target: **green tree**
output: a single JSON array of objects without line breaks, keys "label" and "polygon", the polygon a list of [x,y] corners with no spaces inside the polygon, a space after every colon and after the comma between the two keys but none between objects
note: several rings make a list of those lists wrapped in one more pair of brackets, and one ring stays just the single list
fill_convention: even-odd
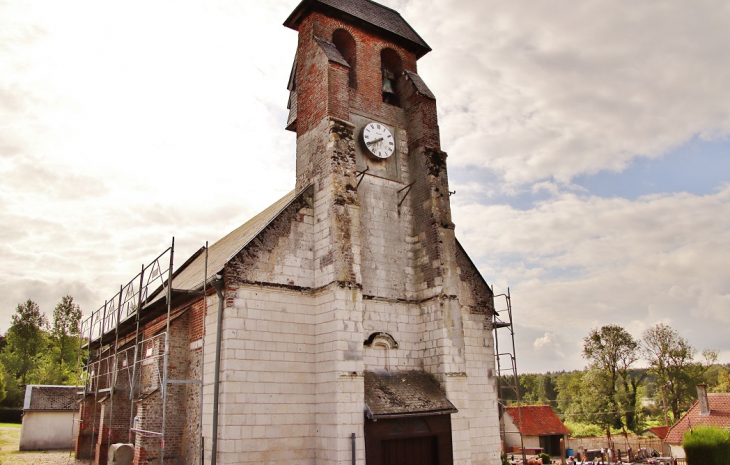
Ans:
[{"label": "green tree", "polygon": [[[616,428],[624,426],[635,432],[639,430],[639,423],[637,413],[637,390],[641,383],[645,373],[632,371],[631,366],[639,359],[641,354],[639,341],[635,340],[623,327],[616,325],[607,325],[598,329],[593,329],[584,340],[583,356],[589,361],[591,369],[601,372],[602,376],[593,375],[591,379],[594,383],[593,393],[604,397],[606,404],[601,409],[605,414],[600,417],[602,424]],[[604,401],[598,400],[599,405]]]},{"label": "green tree", "polygon": [[705,360],[705,364],[695,361],[696,349],[674,329],[664,324],[659,324],[646,330],[643,335],[643,344],[645,356],[650,363],[650,370],[656,377],[656,385],[659,387],[663,386],[666,393],[669,408],[675,421],[679,418],[682,412],[687,410],[696,397],[696,384],[702,382],[703,376],[708,369],[717,359],[717,351],[706,350],[702,353]]},{"label": "green tree", "polygon": [[4,376],[5,370],[1,363],[0,365],[0,402],[1,402],[6,398],[7,392],[6,390],[5,375]]},{"label": "green tree", "polygon": [[50,334],[49,354],[44,361],[44,372],[42,376],[44,384],[66,384],[75,382],[75,373],[77,365],[79,334],[79,323],[82,315],[79,305],[74,303],[72,296],[66,294],[56,306],[53,312],[53,321]]},{"label": "green tree", "polygon": [[555,388],[555,382],[553,379],[558,376],[548,373],[546,374],[524,374],[519,376],[521,400],[528,404],[539,404],[541,405],[553,403],[557,397],[557,392]]},{"label": "green tree", "polygon": [[537,404],[542,402],[544,397],[541,393],[540,386],[539,374],[524,374],[519,376],[521,400],[525,403],[530,404]]},{"label": "green tree", "polygon": [[723,369],[718,376],[718,381],[717,385],[713,388],[713,392],[724,393],[730,393],[730,374],[728,371]]},{"label": "green tree", "polygon": [[557,397],[556,410],[560,413],[568,415],[576,415],[580,413],[579,407],[582,394],[582,381],[583,371],[572,371],[574,372],[564,373],[559,376],[556,383]]},{"label": "green tree", "polygon": [[5,371],[12,380],[6,380],[8,395],[14,405],[22,401],[22,394],[33,372],[39,365],[40,360],[45,353],[47,335],[45,331],[48,326],[47,318],[40,310],[38,304],[29,299],[25,303],[17,305],[16,312],[12,317],[12,323],[6,334],[7,345],[0,356],[0,362],[5,367]]}]

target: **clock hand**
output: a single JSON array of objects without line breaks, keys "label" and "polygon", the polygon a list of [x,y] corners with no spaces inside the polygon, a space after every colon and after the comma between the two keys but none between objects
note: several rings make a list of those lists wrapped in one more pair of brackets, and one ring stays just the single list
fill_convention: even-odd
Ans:
[{"label": "clock hand", "polygon": [[373,140],[373,141],[366,142],[366,145],[370,145],[383,141],[383,140],[382,136],[381,138]]}]

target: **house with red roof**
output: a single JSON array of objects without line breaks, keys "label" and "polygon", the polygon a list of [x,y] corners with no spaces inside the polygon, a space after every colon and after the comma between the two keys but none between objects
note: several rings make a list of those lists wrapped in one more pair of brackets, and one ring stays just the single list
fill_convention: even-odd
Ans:
[{"label": "house with red roof", "polygon": [[549,405],[532,405],[517,407],[504,407],[504,412],[502,424],[505,447],[507,451],[519,449],[520,445],[520,432],[522,433],[524,448],[531,453],[545,452],[553,456],[560,456],[560,439],[564,439],[567,447],[567,439],[570,432]]},{"label": "house with red roof", "polygon": [[651,427],[641,431],[641,435],[653,437],[657,437],[663,441],[666,436],[668,432],[669,428],[668,426],[657,426],[655,427]]},{"label": "house with red roof", "polygon": [[685,452],[681,445],[685,431],[690,430],[698,426],[711,426],[726,429],[730,428],[730,393],[715,393],[707,394],[705,384],[697,385],[698,395],[698,399],[684,416],[675,424],[670,428],[664,440],[665,446],[669,446],[669,450],[672,456],[678,458],[685,458]]},{"label": "house with red roof", "polygon": [[647,428],[640,432],[641,435],[645,437],[654,437],[660,439],[662,443],[662,450],[661,452],[663,456],[667,456],[671,455],[671,451],[669,445],[665,444],[664,440],[669,430],[669,426],[657,426],[653,427]]}]

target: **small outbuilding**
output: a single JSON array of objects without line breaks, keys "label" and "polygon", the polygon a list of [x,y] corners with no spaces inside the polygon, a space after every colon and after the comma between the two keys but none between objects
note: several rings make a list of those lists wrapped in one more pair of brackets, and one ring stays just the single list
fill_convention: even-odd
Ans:
[{"label": "small outbuilding", "polygon": [[19,449],[22,451],[41,450],[73,449],[74,442],[78,427],[75,417],[77,411],[75,386],[27,385],[25,395]]},{"label": "small outbuilding", "polygon": [[567,439],[570,432],[549,405],[531,405],[518,407],[504,407],[503,426],[505,446],[506,450],[517,450],[520,446],[519,431],[523,436],[524,449],[529,453],[535,453],[544,452],[552,456],[557,456],[561,455],[560,439],[564,439],[567,448]]}]

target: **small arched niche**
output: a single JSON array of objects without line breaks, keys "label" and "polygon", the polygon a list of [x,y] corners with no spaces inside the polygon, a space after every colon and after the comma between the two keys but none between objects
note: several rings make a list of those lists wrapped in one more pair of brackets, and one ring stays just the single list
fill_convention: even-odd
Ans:
[{"label": "small arched niche", "polygon": [[398,82],[402,72],[402,61],[399,55],[392,49],[386,48],[381,51],[382,90],[383,101],[396,106],[400,106],[400,97],[398,89]]},{"label": "small arched niche", "polygon": [[348,31],[344,29],[338,29],[334,31],[332,38],[332,42],[343,57],[350,67],[349,72],[349,86],[352,88],[357,88],[356,63],[356,45],[355,41]]},{"label": "small arched niche", "polygon": [[364,345],[366,356],[366,362],[371,368],[377,368],[379,370],[391,371],[392,367],[392,360],[391,351],[398,348],[398,343],[390,334],[383,332],[374,332],[364,341]]}]

